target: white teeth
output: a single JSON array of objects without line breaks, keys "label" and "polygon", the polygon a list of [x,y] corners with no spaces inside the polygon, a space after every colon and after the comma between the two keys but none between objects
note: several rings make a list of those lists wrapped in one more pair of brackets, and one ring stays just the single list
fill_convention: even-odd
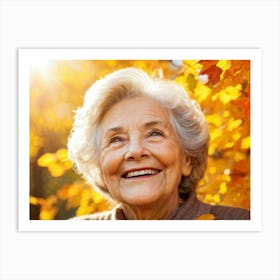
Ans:
[{"label": "white teeth", "polygon": [[152,175],[157,173],[160,171],[150,169],[146,169],[144,170],[137,171],[127,172],[129,173],[125,175],[125,178],[129,178],[134,177],[146,175]]}]

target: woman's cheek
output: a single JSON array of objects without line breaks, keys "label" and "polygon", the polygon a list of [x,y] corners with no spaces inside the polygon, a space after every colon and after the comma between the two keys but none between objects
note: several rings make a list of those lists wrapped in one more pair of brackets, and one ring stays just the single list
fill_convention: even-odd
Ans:
[{"label": "woman's cheek", "polygon": [[118,174],[119,169],[121,162],[120,156],[118,152],[114,151],[105,151],[103,155],[101,155],[101,162],[100,164],[102,172],[105,176],[113,176],[117,174]]},{"label": "woman's cheek", "polygon": [[158,157],[162,163],[166,166],[172,165],[176,165],[181,158],[183,153],[184,152],[180,150],[177,143],[169,142],[168,143],[164,143],[163,145],[158,146],[157,153]]}]

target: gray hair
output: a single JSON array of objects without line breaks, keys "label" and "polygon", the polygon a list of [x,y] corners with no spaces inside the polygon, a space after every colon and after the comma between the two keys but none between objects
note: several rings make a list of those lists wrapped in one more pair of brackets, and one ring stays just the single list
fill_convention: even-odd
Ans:
[{"label": "gray hair", "polygon": [[185,155],[191,159],[192,170],[188,176],[182,176],[179,186],[179,196],[185,200],[189,192],[194,190],[199,181],[203,176],[206,170],[209,141],[209,135],[208,126],[200,107],[197,102],[191,99],[183,87],[172,81],[168,80],[150,78],[144,71],[134,68],[126,68],[114,72],[99,80],[92,85],[86,93],[83,106],[76,111],[73,128],[68,140],[68,148],[69,158],[73,163],[76,171],[82,175],[88,183],[97,188],[109,197],[110,195],[105,188],[101,179],[99,165],[99,160],[101,148],[101,130],[100,125],[103,118],[107,111],[115,104],[125,99],[135,97],[148,97],[160,103],[169,113],[170,121],[182,144]]}]

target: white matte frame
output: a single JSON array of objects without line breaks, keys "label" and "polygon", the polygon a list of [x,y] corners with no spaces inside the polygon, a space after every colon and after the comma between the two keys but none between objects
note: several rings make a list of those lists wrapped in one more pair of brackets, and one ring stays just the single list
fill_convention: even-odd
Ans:
[{"label": "white matte frame", "polygon": [[[278,0],[102,0],[39,0],[0,0],[0,78],[0,127],[1,131],[0,146],[0,274],[0,280],[91,280],[95,279],[106,280],[116,279],[123,280],[142,279],[177,280],[280,280],[280,236],[279,147],[280,139],[279,129],[280,103],[279,94],[280,4]],[[32,48],[183,48],[187,49],[208,48],[258,48],[262,50],[262,111],[258,113],[262,115],[262,171],[263,177],[262,200],[262,231],[246,232],[210,232],[206,231],[166,232],[61,232],[18,232],[18,147],[18,105],[17,49]]]},{"label": "white matte frame", "polygon": [[[139,231],[249,231],[257,231],[261,230],[262,206],[261,202],[262,180],[262,165],[261,167],[262,147],[261,109],[262,91],[262,67],[261,62],[262,54],[260,49],[18,49],[19,85],[19,144],[19,192],[18,223],[20,231]],[[198,60],[202,59],[211,60],[250,60],[251,94],[251,184],[250,190],[251,194],[251,220],[234,220],[214,221],[200,220],[172,221],[82,221],[79,220],[55,221],[29,220],[29,214],[29,172],[29,132],[30,68],[33,64],[39,65],[50,60],[145,60]]]}]

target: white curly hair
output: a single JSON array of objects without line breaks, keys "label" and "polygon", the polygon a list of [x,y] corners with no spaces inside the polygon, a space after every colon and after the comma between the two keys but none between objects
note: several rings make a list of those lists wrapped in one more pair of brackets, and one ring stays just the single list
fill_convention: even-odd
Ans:
[{"label": "white curly hair", "polygon": [[118,70],[95,82],[88,90],[85,95],[83,106],[77,110],[74,119],[73,128],[68,140],[68,147],[69,159],[73,162],[76,172],[82,175],[85,180],[104,194],[111,198],[103,183],[100,175],[99,162],[101,147],[101,130],[100,126],[103,118],[107,111],[115,104],[127,98],[140,97],[148,97],[160,103],[169,113],[170,121],[182,144],[185,155],[191,159],[192,170],[188,176],[182,176],[179,186],[179,195],[182,199],[186,199],[189,192],[194,190],[198,182],[203,176],[206,171],[209,141],[209,136],[208,125],[198,103],[190,98],[184,88],[173,81],[161,79],[152,79],[144,71],[130,67],[124,69]]}]

